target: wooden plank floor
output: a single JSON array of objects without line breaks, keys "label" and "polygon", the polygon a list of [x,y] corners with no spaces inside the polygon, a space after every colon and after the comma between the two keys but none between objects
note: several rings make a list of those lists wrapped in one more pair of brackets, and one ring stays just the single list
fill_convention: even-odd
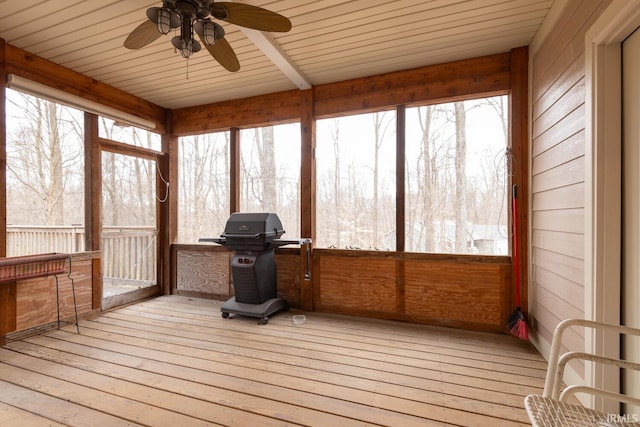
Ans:
[{"label": "wooden plank floor", "polygon": [[524,395],[542,390],[546,363],[528,344],[512,337],[318,313],[307,313],[306,324],[292,325],[292,312],[276,314],[267,325],[258,325],[256,319],[243,317],[222,320],[219,309],[221,302],[168,295],[109,312],[80,324],[80,336],[72,326],[10,342],[0,350],[0,426],[116,426],[120,425],[177,426],[219,425],[224,426],[348,426],[375,425],[408,427],[437,425],[494,426],[529,425],[523,406]]}]

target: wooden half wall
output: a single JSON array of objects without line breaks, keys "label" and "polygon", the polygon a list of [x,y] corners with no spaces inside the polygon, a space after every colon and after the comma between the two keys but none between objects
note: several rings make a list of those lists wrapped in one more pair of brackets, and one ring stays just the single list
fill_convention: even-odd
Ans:
[{"label": "wooden half wall", "polygon": [[[171,277],[171,294],[225,300],[233,296],[233,279],[231,271],[231,259],[233,253],[218,245],[187,245],[177,244],[172,246],[172,265],[176,266]],[[285,299],[292,307],[311,310],[311,301],[304,301],[305,287],[311,284],[303,277],[306,270],[306,248],[280,248],[276,250],[275,259],[277,267],[278,296]]]},{"label": "wooden half wall", "polygon": [[[46,276],[0,283],[0,345],[4,345],[8,335],[47,325],[57,321],[56,292],[55,276]],[[89,315],[100,311],[101,296],[96,297],[94,283],[101,281],[99,252],[84,252],[86,253],[71,255],[71,269],[70,276],[74,281],[77,310],[80,317]],[[58,274],[60,320],[71,320],[75,317],[74,303],[70,278],[66,273]],[[68,263],[64,271],[69,271]]]},{"label": "wooden half wall", "polygon": [[327,249],[316,249],[313,256],[314,288],[314,308],[319,311],[349,314],[479,330],[503,332],[511,311],[511,262],[509,257],[468,256],[369,251],[350,251]]},{"label": "wooden half wall", "polygon": [[[496,332],[503,332],[511,311],[511,262],[510,257],[445,255],[371,251],[317,249],[313,251],[310,281],[306,279],[306,251],[302,248],[281,248],[276,250],[278,296],[285,299],[292,308],[307,311],[319,311]],[[233,295],[233,279],[230,265],[232,252],[215,245],[172,245],[172,264],[177,266],[172,277],[172,294],[225,300]],[[304,296],[312,295],[312,301]]]}]

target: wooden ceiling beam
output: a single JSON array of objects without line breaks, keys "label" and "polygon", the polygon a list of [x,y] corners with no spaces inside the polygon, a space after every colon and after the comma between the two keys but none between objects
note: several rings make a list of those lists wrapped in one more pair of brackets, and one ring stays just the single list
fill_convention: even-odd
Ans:
[{"label": "wooden ceiling beam", "polygon": [[[413,105],[429,103],[447,102],[508,93],[511,82],[511,53],[499,54],[368,77],[321,85],[313,87],[313,106],[314,118],[323,118],[383,109],[394,109],[398,105]],[[302,108],[300,90],[293,90],[248,98],[174,110],[174,132],[178,135],[185,135],[224,130],[234,127],[244,128],[296,121],[300,121]]]},{"label": "wooden ceiling beam", "polygon": [[247,28],[240,27],[242,32],[263,52],[276,67],[281,70],[284,75],[296,85],[298,89],[303,90],[309,89],[312,87],[311,83],[290,57],[285,53],[275,39],[268,33]]}]

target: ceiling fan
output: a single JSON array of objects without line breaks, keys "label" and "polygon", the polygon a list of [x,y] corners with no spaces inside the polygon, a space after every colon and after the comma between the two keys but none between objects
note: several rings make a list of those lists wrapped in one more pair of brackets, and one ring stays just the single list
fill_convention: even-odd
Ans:
[{"label": "ceiling fan", "polygon": [[[289,19],[279,14],[260,7],[245,4],[229,2],[216,2],[212,0],[162,0],[162,7],[152,7],[146,10],[146,14],[148,19],[133,30],[124,42],[124,47],[131,49],[139,49],[146,46],[174,29],[180,28],[180,34],[172,38],[172,45],[180,52],[183,57],[188,58],[194,53],[200,51],[203,45],[216,61],[229,71],[234,72],[240,70],[240,64],[232,48],[225,38],[225,32],[222,26],[212,20],[212,18],[256,30],[274,32],[288,32],[291,28],[291,23]],[[198,35],[199,41],[194,38],[194,33]]]}]

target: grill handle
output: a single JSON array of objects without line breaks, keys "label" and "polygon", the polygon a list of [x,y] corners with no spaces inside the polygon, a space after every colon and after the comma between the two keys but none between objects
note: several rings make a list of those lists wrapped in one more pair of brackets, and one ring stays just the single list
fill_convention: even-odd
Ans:
[{"label": "grill handle", "polygon": [[223,245],[226,244],[226,239],[222,238],[199,238],[198,242],[211,242]]},{"label": "grill handle", "polygon": [[221,234],[221,237],[226,238],[236,238],[245,239],[250,238],[259,239],[264,237],[268,237],[277,235],[278,234],[275,231],[271,232],[266,232],[251,234],[243,234],[225,233]]}]

